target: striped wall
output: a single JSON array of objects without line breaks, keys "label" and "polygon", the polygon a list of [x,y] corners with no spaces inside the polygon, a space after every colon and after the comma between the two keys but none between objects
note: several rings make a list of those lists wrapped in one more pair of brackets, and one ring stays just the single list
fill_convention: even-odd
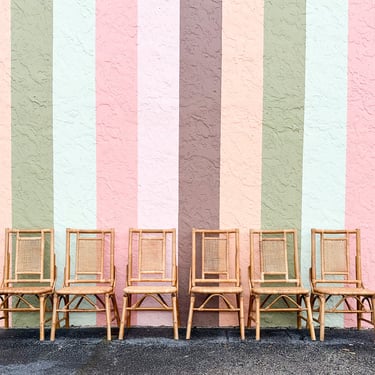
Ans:
[{"label": "striped wall", "polygon": [[[115,227],[116,234],[117,293],[120,305],[127,258],[128,227],[177,227],[181,322],[186,323],[192,227],[238,227],[241,231],[241,268],[247,301],[248,228],[298,228],[302,275],[307,287],[310,262],[310,227],[362,228],[362,257],[366,284],[375,288],[375,256],[370,247],[375,239],[375,124],[375,87],[374,83],[375,37],[372,25],[375,14],[373,0],[284,0],[65,0],[0,0],[0,240],[3,244],[5,227],[54,227],[56,231],[56,249],[59,287],[63,276],[66,227]],[[236,325],[236,320],[224,314],[210,313],[196,318],[195,325]],[[134,315],[134,324],[171,325],[170,317],[164,314]],[[294,325],[294,319],[271,316],[266,323],[270,325]],[[102,319],[83,315],[74,324],[103,324]],[[336,317],[328,323],[334,326],[353,326],[352,320]],[[17,316],[14,325],[30,324]]]}]

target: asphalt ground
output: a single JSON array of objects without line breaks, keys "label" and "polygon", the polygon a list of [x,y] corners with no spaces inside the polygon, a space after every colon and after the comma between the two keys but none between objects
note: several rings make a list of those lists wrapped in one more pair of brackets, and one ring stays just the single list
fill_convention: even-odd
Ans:
[{"label": "asphalt ground", "polygon": [[[255,341],[255,330],[246,330],[246,340],[242,342],[239,338],[239,330],[222,328],[218,329],[196,328],[192,330],[191,340],[185,340],[185,329],[180,329],[180,340],[173,340],[172,328],[132,328],[128,330],[123,341],[117,340],[117,329],[113,329],[114,339],[109,342],[105,339],[105,328],[63,328],[57,330],[55,342],[47,340],[41,343],[38,339],[39,333],[38,329],[0,329],[0,374],[180,374],[354,374],[375,374],[375,332],[369,329],[358,331],[354,329],[326,329],[326,338],[324,342],[310,340],[307,330],[285,329],[262,329],[260,342]],[[49,329],[45,335],[49,339]]]}]

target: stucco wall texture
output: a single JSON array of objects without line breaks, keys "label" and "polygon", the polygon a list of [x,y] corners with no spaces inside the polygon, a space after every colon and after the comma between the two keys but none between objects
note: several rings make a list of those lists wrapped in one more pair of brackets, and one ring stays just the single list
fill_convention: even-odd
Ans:
[{"label": "stucco wall texture", "polygon": [[[360,228],[362,232],[362,257],[364,282],[375,289],[375,253],[371,250],[375,239],[375,124],[375,30],[372,26],[375,15],[375,3],[371,0],[284,0],[63,0],[0,0],[0,244],[4,244],[4,227],[54,227],[56,232],[57,287],[61,285],[64,265],[66,227],[115,227],[116,233],[117,297],[121,306],[127,258],[128,227],[177,228],[181,323],[186,325],[192,228],[240,228],[242,277],[246,303],[248,298],[247,268],[249,263],[248,228],[294,228],[298,229],[303,283],[309,287],[308,270],[310,263],[310,228]],[[196,315],[196,325],[221,326],[237,324],[235,317],[217,313]],[[157,314],[136,314],[133,325],[171,325],[170,315]],[[272,315],[265,322],[269,325],[295,325],[295,316]],[[331,326],[353,326],[351,319],[338,316],[327,320]],[[75,324],[103,324],[102,318],[89,315],[76,320]],[[13,323],[20,326],[34,324],[27,318],[17,316]]]}]

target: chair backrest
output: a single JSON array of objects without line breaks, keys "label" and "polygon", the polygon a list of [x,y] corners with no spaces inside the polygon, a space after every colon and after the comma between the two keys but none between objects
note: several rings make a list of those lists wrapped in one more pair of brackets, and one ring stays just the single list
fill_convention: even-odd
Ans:
[{"label": "chair backrest", "polygon": [[207,229],[192,229],[192,256],[191,279],[192,285],[205,285],[215,283],[233,284],[239,287],[240,283],[239,248],[239,229],[233,229],[215,230]]},{"label": "chair backrest", "polygon": [[311,278],[314,285],[319,284],[355,284],[360,287],[362,284],[361,267],[360,246],[360,229],[348,230],[311,229]]},{"label": "chair backrest", "polygon": [[167,283],[175,286],[177,282],[176,244],[176,229],[140,229],[130,228],[129,233],[128,260],[127,278],[128,280],[128,285],[132,285],[144,283]]},{"label": "chair backrest", "polygon": [[257,284],[273,284],[277,283],[286,284],[291,284],[295,286],[300,286],[301,282],[299,266],[297,232],[295,229],[286,229],[284,230],[250,230],[250,279],[253,286]]},{"label": "chair backrest", "polygon": [[114,285],[115,276],[114,257],[114,246],[115,234],[114,229],[78,229],[66,228],[66,253],[65,276],[65,285],[94,283],[95,284],[105,284]]},{"label": "chair backrest", "polygon": [[13,286],[18,283],[26,283],[39,284],[53,286],[55,281],[55,266],[54,243],[54,229],[13,229],[7,228],[5,231],[5,248],[4,267],[3,282],[4,286]]}]

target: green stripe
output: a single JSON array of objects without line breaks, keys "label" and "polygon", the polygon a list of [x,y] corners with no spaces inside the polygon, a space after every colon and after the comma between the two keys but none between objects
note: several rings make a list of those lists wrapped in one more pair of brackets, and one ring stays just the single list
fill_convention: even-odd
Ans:
[{"label": "green stripe", "polygon": [[[306,5],[305,0],[285,0],[283,1],[265,1],[264,18],[264,75],[262,163],[262,204],[261,221],[263,229],[296,228],[300,234],[301,224],[303,145],[305,61]],[[281,321],[282,315],[287,319],[295,319],[294,314],[277,314],[268,317],[269,323],[273,325],[280,325],[289,324]]]},{"label": "green stripe", "polygon": [[[11,85],[12,115],[12,225],[19,228],[44,227],[53,227],[53,154],[52,131],[52,0],[13,0],[11,4],[11,49],[12,56],[11,67],[12,81]],[[30,321],[30,314],[14,314],[13,323],[17,325],[37,325],[38,319]]]}]

